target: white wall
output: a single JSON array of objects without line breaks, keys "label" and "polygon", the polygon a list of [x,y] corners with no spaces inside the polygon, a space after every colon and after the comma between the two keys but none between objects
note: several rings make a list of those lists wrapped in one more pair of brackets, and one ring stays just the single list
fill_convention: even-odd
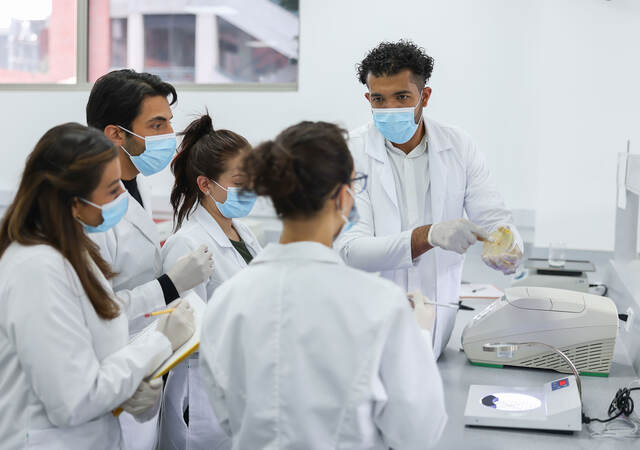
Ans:
[{"label": "white wall", "polygon": [[640,3],[636,0],[613,0],[609,2],[592,0],[545,0],[544,4],[535,65],[539,71],[537,93],[540,146],[539,145],[536,207],[537,211],[536,238],[539,245],[546,245],[553,239],[567,241],[570,247],[609,250],[613,248],[615,204],[616,152],[626,151],[626,138],[632,138],[632,152],[640,152],[640,56],[638,45],[640,41]]},{"label": "white wall", "polygon": [[[614,153],[621,149],[627,136],[638,129],[631,124],[637,116],[639,69],[636,46],[640,32],[640,2],[627,0],[397,0],[391,2],[384,0],[301,0],[300,87],[297,92],[181,92],[175,112],[174,128],[181,129],[207,105],[217,127],[233,128],[254,143],[273,136],[283,128],[304,119],[336,121],[351,129],[369,120],[371,114],[363,98],[364,89],[355,78],[355,65],[378,41],[412,38],[437,60],[431,84],[434,91],[429,108],[430,116],[461,127],[473,135],[484,153],[510,208],[537,210],[537,242],[545,246],[552,237],[564,238],[570,247],[598,249],[612,248],[615,171]],[[0,132],[6,141],[0,166],[0,189],[14,189],[25,158],[39,136],[52,125],[71,120],[84,122],[84,105],[89,92],[0,92]],[[155,194],[169,193],[172,178],[168,172],[152,177]]]}]

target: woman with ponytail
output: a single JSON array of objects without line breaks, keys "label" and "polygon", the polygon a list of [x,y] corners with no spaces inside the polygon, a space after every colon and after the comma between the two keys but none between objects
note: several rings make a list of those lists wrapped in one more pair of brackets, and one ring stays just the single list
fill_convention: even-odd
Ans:
[{"label": "woman with ponytail", "polygon": [[[205,114],[190,124],[182,134],[183,138],[179,151],[171,165],[175,180],[170,199],[174,212],[174,223],[176,231],[166,242],[162,252],[164,267],[171,267],[179,258],[203,245],[207,246],[213,257],[214,273],[204,282],[193,289],[206,303],[219,285],[247,266],[261,248],[256,238],[247,226],[236,220],[249,214],[256,200],[255,194],[244,189],[246,178],[243,169],[243,161],[251,147],[245,138],[229,130],[215,130],[210,116]],[[165,394],[160,436],[160,449],[230,449],[230,440],[220,427],[208,401],[206,392],[202,390],[198,365],[199,361],[197,353],[184,364],[180,365],[170,373]]]},{"label": "woman with ponytail", "polygon": [[431,350],[431,335],[425,340],[415,320],[405,293],[392,282],[345,265],[331,245],[338,234],[358,220],[353,197],[366,189],[366,175],[353,172],[353,161],[341,129],[329,123],[302,122],[283,131],[278,137],[253,149],[246,160],[246,172],[257,194],[269,196],[284,226],[279,244],[269,244],[248,268],[216,290],[207,307],[202,325],[200,350],[203,379],[221,426],[232,435],[233,449],[309,449],[332,448],[369,449],[421,449],[433,446],[446,424],[442,382]]},{"label": "woman with ponytail", "polygon": [[53,128],[41,138],[28,158],[16,196],[6,212],[0,227],[0,400],[0,446],[4,449],[42,448],[51,449],[122,449],[121,427],[111,412],[119,406],[142,422],[153,416],[159,405],[162,382],[143,380],[193,334],[193,313],[182,303],[159,324],[157,330],[129,344],[127,313],[130,305],[115,298],[108,281],[114,274],[86,233],[105,231],[115,225],[127,211],[127,197],[120,181],[121,172],[116,148],[101,132],[70,122]]}]

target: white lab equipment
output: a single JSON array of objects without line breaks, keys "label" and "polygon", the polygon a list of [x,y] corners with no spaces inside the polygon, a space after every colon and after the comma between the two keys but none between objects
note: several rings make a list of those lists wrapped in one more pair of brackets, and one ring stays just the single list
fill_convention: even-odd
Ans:
[{"label": "white lab equipment", "polygon": [[560,289],[533,287],[507,288],[504,296],[487,307],[469,322],[462,333],[462,346],[468,359],[474,364],[497,367],[505,365],[556,370],[569,374],[570,368],[562,358],[542,346],[520,346],[509,360],[504,360],[501,355],[483,350],[483,346],[492,342],[538,342],[555,347],[567,355],[582,374],[606,376],[609,372],[618,330],[618,314],[616,306],[610,298]]},{"label": "white lab equipment", "polygon": [[[356,197],[356,205],[361,218],[354,227],[337,238],[334,247],[340,251],[344,260],[351,266],[371,272],[380,272],[381,276],[394,282],[406,292],[420,291],[428,297],[439,303],[458,299],[464,255],[436,247],[413,260],[411,252],[411,235],[414,227],[462,218],[465,212],[473,223],[489,231],[499,225],[508,225],[516,233],[511,213],[506,207],[492,180],[484,159],[468,135],[456,128],[441,124],[425,116],[427,152],[427,160],[420,175],[413,170],[416,162],[406,161],[406,177],[395,177],[393,160],[385,144],[385,139],[372,123],[351,132],[348,143],[354,159],[356,170],[369,175],[367,189]],[[437,358],[447,344],[455,323],[456,311],[441,307],[434,330],[434,352]],[[516,240],[522,250],[522,241],[518,234]],[[401,190],[408,199],[402,199]]]},{"label": "white lab equipment", "polygon": [[522,428],[567,431],[580,431],[582,427],[582,404],[576,378],[572,375],[549,382],[541,386],[529,387],[516,387],[477,385],[470,385],[464,416],[464,425],[495,427]]},{"label": "white lab equipment", "polygon": [[588,293],[590,286],[587,273],[595,271],[595,267],[592,262],[585,260],[566,260],[562,266],[556,266],[550,265],[547,259],[535,258],[528,258],[524,264],[524,269],[519,272],[513,279],[512,286],[545,287],[571,290]]}]

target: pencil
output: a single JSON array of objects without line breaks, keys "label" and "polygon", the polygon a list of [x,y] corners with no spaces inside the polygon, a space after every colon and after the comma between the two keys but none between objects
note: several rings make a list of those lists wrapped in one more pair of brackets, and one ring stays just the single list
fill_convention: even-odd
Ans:
[{"label": "pencil", "polygon": [[171,313],[176,309],[174,308],[168,308],[168,309],[157,311],[149,313],[147,313],[143,316],[146,318],[159,315]]}]

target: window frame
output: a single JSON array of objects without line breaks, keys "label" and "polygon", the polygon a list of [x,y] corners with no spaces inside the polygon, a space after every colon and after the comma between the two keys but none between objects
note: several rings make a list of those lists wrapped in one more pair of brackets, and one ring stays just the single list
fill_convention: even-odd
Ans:
[{"label": "window frame", "polygon": [[[76,76],[76,83],[72,84],[42,83],[0,83],[0,91],[90,91],[94,83],[88,82],[88,46],[89,32],[88,28],[89,20],[89,0],[76,0],[77,9]],[[178,91],[194,91],[198,92],[209,91],[258,91],[262,92],[279,91],[298,91],[299,85],[300,66],[298,57],[296,82],[284,83],[171,83]],[[300,10],[298,26],[301,29]]]}]

